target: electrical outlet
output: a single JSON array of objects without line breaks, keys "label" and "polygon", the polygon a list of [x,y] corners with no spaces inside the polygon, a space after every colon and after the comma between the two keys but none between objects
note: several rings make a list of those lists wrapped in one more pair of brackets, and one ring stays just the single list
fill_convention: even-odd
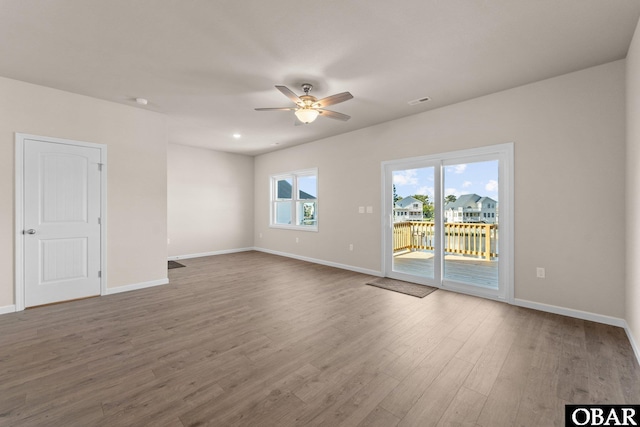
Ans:
[{"label": "electrical outlet", "polygon": [[263,234],[261,233],[259,233],[259,238],[262,238],[263,236]]},{"label": "electrical outlet", "polygon": [[296,244],[297,243],[299,243],[299,239],[297,236],[295,239]]},{"label": "electrical outlet", "polygon": [[373,207],[371,206],[367,206],[366,209],[367,214],[369,214],[373,213]]},{"label": "electrical outlet", "polygon": [[170,238],[167,239],[167,244],[170,244]]},{"label": "electrical outlet", "polygon": [[544,279],[545,277],[545,268],[541,267],[537,267],[536,272],[537,279],[538,278]]},{"label": "electrical outlet", "polygon": [[353,244],[349,244],[349,251],[353,251],[354,250],[354,246]]},{"label": "electrical outlet", "polygon": [[359,206],[358,211],[360,214],[364,214],[365,212],[365,207],[363,206]]}]

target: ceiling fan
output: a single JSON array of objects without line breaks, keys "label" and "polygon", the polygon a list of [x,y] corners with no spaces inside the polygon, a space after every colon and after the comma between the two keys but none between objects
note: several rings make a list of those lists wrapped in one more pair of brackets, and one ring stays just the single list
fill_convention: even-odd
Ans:
[{"label": "ceiling fan", "polygon": [[348,92],[344,92],[327,97],[319,100],[315,97],[308,94],[313,86],[308,83],[303,83],[302,88],[305,93],[304,95],[298,96],[292,91],[286,87],[277,85],[275,87],[297,105],[295,107],[273,108],[256,108],[257,111],[294,111],[296,116],[300,122],[307,124],[313,122],[319,115],[339,120],[346,121],[350,119],[348,115],[324,109],[324,107],[343,102],[353,98],[353,95]]}]

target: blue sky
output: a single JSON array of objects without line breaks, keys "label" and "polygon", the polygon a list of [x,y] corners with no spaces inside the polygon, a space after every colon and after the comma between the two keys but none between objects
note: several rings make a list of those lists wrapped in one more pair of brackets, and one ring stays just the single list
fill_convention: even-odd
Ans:
[{"label": "blue sky", "polygon": [[299,176],[298,182],[299,190],[307,193],[317,198],[317,176],[313,175],[314,176]]},{"label": "blue sky", "polygon": [[[487,196],[498,201],[498,160],[482,162],[461,164],[444,167],[444,196],[452,194],[456,196],[475,193],[481,196]],[[424,168],[422,169],[411,169],[393,172],[393,181],[396,187],[396,191],[399,196],[405,197],[416,194],[427,194],[433,201],[434,189],[433,168]]]}]

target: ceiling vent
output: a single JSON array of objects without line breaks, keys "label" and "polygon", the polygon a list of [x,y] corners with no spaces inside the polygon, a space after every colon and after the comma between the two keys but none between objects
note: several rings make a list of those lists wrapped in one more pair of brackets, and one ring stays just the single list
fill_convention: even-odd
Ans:
[{"label": "ceiling vent", "polygon": [[409,101],[408,104],[412,106],[420,104],[426,102],[430,101],[430,98],[428,97],[424,97],[415,100]]}]

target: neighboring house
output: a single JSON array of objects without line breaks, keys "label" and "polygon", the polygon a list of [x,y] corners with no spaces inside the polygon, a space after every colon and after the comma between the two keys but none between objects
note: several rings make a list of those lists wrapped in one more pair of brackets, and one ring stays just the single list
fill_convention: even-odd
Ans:
[{"label": "neighboring house", "polygon": [[456,223],[488,223],[492,224],[498,222],[498,217],[497,202],[489,197],[482,197],[476,194],[468,194],[460,196],[455,202],[449,202],[444,205],[445,222]]},{"label": "neighboring house", "polygon": [[[284,180],[279,180],[277,183],[277,194],[279,199],[292,199],[292,184]],[[276,209],[275,214],[277,217],[277,224],[291,224],[291,209]],[[314,200],[317,198],[305,191],[300,190],[299,199],[310,199]],[[309,216],[315,217],[315,203],[305,204],[307,209],[313,209]]]},{"label": "neighboring house", "polygon": [[394,208],[394,222],[408,221],[413,220],[423,220],[423,202],[410,196],[408,197],[404,198],[395,203]]},{"label": "neighboring house", "polygon": [[[277,190],[278,198],[283,199],[292,199],[292,184],[287,181],[283,179],[278,181]],[[300,190],[299,193],[300,199],[317,199],[314,196],[304,191]]]}]

